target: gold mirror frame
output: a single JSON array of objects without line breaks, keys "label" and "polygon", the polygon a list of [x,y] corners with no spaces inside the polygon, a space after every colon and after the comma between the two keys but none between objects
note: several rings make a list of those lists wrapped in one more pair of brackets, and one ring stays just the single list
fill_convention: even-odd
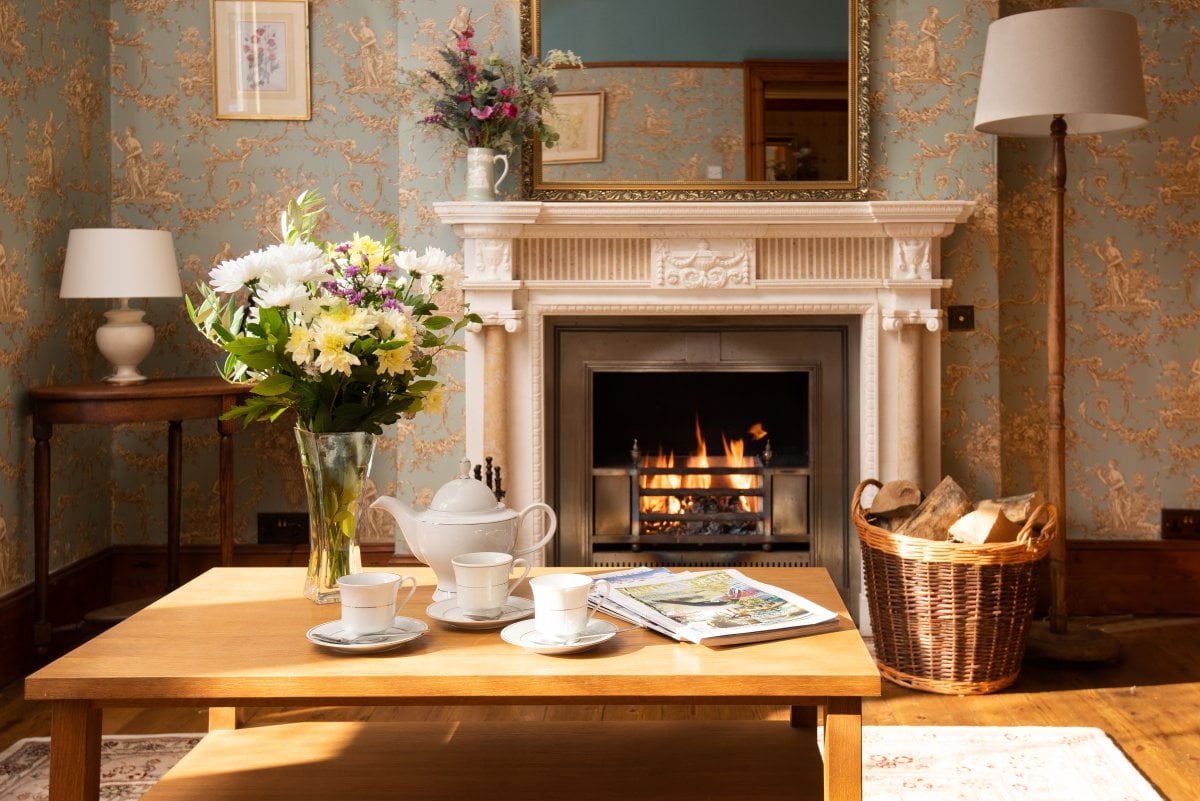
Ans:
[{"label": "gold mirror frame", "polygon": [[[578,202],[601,201],[838,201],[866,199],[869,165],[869,23],[868,0],[847,0],[850,40],[847,44],[849,83],[849,128],[848,179],[839,181],[725,181],[716,186],[711,182],[650,182],[614,181],[547,182],[542,177],[541,149],[536,140],[526,140],[522,147],[522,196],[529,200]],[[547,0],[520,0],[521,53],[526,56],[541,53],[540,5]],[[569,50],[569,42],[557,46]]]}]

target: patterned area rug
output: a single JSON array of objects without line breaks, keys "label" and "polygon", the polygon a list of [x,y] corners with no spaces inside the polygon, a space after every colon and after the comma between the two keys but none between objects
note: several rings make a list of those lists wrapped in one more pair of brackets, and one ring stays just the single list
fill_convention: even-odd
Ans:
[{"label": "patterned area rug", "polygon": [[[102,741],[100,791],[101,801],[137,801],[164,774],[199,742],[200,734],[165,734],[141,736],[105,736]],[[0,756],[0,799],[7,801],[45,801],[48,797],[49,755],[49,737],[35,737],[18,741]]]},{"label": "patterned area rug", "polygon": [[[869,726],[864,728],[864,801],[1032,801],[1164,801],[1101,730],[1093,728],[1012,727],[935,727]],[[103,741],[100,797],[105,801],[136,801],[200,739],[194,733],[152,736],[108,736]],[[48,738],[27,738],[0,755],[0,799],[7,801],[41,801],[46,798],[49,755]]]},{"label": "patterned area rug", "polygon": [[1096,728],[927,726],[867,726],[863,734],[864,801],[1038,801],[1164,801],[1160,795],[1102,730]]}]

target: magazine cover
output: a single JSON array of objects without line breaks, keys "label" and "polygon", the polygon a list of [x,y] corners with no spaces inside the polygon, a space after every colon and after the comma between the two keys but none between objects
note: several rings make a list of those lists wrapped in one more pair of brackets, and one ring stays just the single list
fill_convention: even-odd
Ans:
[{"label": "magazine cover", "polygon": [[838,619],[835,613],[783,589],[751,580],[736,569],[680,573],[634,571],[607,577],[612,585],[609,604],[623,607],[651,627],[681,639],[699,643],[708,640],[731,643],[815,633],[837,627]]}]

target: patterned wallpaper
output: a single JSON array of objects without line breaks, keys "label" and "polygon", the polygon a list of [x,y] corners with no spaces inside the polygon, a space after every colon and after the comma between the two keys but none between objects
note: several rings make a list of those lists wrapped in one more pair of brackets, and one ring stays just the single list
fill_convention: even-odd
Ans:
[{"label": "patterned wallpaper", "polygon": [[[214,120],[209,55],[209,0],[0,1],[0,436],[0,594],[29,582],[32,574],[32,447],[25,392],[32,386],[97,379],[104,368],[91,340],[103,304],[57,298],[67,232],[72,227],[108,224],[168,228],[175,233],[185,286],[193,286],[216,261],[267,242],[281,203],[304,188],[317,187],[330,200],[326,237],[381,230],[395,216],[403,242],[458,250],[458,242],[432,211],[432,202],[461,195],[462,167],[446,140],[416,126],[411,96],[398,82],[399,69],[435,62],[436,45],[461,7],[449,0],[318,0],[311,5],[313,119],[295,122]],[[1134,12],[1141,22],[1152,123],[1131,134],[1070,140],[1067,237],[1070,536],[1156,538],[1160,506],[1200,506],[1200,190],[1200,142],[1195,124],[1200,102],[1200,29],[1194,0],[1116,0],[1096,4]],[[943,274],[955,282],[943,302],[976,306],[976,330],[943,336],[943,469],[980,495],[1023,491],[1044,480],[1044,268],[1048,142],[993,139],[970,129],[986,29],[991,18],[1032,6],[993,0],[872,1],[872,198],[891,199],[962,198],[979,202],[977,214],[943,244]],[[165,519],[165,424],[64,428],[54,433],[53,569],[116,543],[160,542]],[[440,417],[400,427],[381,444],[373,474],[378,490],[421,501],[452,472],[463,441],[461,393]],[[253,540],[257,512],[303,508],[298,472],[279,468],[296,460],[288,426],[256,425],[238,435],[236,527],[240,538]],[[185,422],[184,542],[215,542],[215,425]],[[209,374],[215,357],[174,300],[156,299],[147,304],[159,341],[144,368],[152,375]],[[511,54],[517,43],[517,0],[475,6],[481,40]],[[376,520],[370,538],[390,540],[390,526]],[[450,367],[452,388],[462,372]],[[444,300],[457,303],[453,284]]]}]

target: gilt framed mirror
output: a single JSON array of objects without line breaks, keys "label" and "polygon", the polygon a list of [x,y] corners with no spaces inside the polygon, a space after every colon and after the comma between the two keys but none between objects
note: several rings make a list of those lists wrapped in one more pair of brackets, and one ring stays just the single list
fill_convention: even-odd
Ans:
[{"label": "gilt framed mirror", "polygon": [[550,50],[570,50],[582,59],[585,68],[559,70],[559,91],[570,96],[599,95],[600,125],[570,104],[553,122],[567,151],[601,142],[600,158],[559,158],[536,142],[525,142],[522,153],[523,197],[549,201],[801,201],[862,200],[866,194],[868,163],[868,0],[741,0],[520,0],[522,55],[539,58]]}]

